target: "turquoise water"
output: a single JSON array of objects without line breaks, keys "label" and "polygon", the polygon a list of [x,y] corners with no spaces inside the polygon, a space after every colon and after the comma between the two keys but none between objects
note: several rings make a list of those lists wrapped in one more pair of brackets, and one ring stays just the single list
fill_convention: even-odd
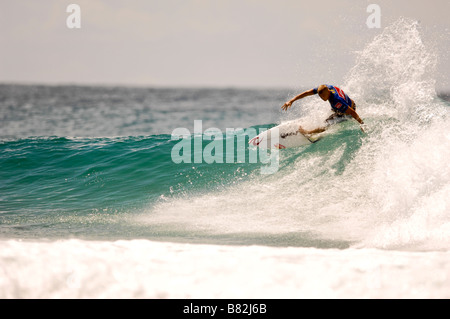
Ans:
[{"label": "turquoise water", "polygon": [[[163,134],[145,137],[100,138],[87,138],[73,139],[62,137],[52,137],[30,138],[2,142],[1,174],[3,199],[1,208],[3,213],[20,211],[24,213],[37,214],[47,210],[64,210],[70,212],[77,212],[108,209],[119,210],[123,207],[127,209],[138,207],[143,202],[156,201],[161,195],[168,196],[172,192],[195,189],[204,191],[208,186],[227,181],[227,177],[232,178],[236,175],[236,165],[238,165],[242,176],[245,170],[252,171],[259,165],[231,164],[218,165],[181,163],[175,164],[171,158],[171,150],[178,140],[172,140],[170,135]],[[221,172],[220,178],[216,178],[217,172]]]},{"label": "turquoise water", "polygon": [[[223,133],[223,150],[220,163],[193,162],[198,152],[202,153],[211,141],[203,136],[191,135],[191,163],[176,163],[172,158],[172,148],[182,140],[173,138],[169,133],[144,136],[104,137],[64,137],[50,136],[15,138],[9,134],[0,143],[0,189],[1,197],[0,206],[1,236],[7,238],[80,238],[103,239],[142,238],[184,240],[215,242],[283,244],[283,243],[302,244],[305,239],[295,234],[283,234],[281,239],[273,235],[268,239],[262,234],[235,236],[220,234],[213,235],[196,230],[181,230],[171,227],[161,228],[161,224],[143,225],[135,220],[156,205],[171,199],[187,199],[209,193],[219,193],[240,183],[268,179],[261,172],[261,167],[265,165],[258,157],[256,161],[251,162],[249,153],[256,150],[248,147],[249,136],[243,131],[239,131],[236,137],[232,136],[234,148],[228,150],[230,137]],[[301,156],[312,154],[324,156],[331,150],[342,147],[342,138],[347,140],[343,158],[351,158],[360,146],[362,133],[354,132],[355,127],[348,123],[343,130],[323,138],[320,142],[307,147],[285,150],[281,155],[278,170],[282,175]],[[249,127],[257,132],[273,127],[273,123]],[[333,167],[339,175],[345,169],[345,161],[339,161]],[[12,88],[26,92],[37,88],[24,86]],[[338,246],[346,245],[340,241],[325,245]],[[202,149],[196,149],[195,144],[200,138]],[[310,244],[317,239],[308,238],[306,243]],[[245,154],[244,162],[237,154]],[[231,151],[233,162],[228,160]],[[242,136],[244,143],[238,142]],[[224,91],[215,94],[228,94]]]}]

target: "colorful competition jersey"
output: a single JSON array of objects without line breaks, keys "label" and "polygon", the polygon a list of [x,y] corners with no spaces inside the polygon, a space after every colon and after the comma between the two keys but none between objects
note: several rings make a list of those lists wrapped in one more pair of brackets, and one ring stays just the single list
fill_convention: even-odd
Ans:
[{"label": "colorful competition jersey", "polygon": [[[344,113],[352,103],[351,99],[345,94],[343,90],[335,86],[330,85],[326,85],[330,91],[331,92],[329,100],[329,102],[333,110]],[[317,94],[318,88],[314,88],[314,93]]]}]

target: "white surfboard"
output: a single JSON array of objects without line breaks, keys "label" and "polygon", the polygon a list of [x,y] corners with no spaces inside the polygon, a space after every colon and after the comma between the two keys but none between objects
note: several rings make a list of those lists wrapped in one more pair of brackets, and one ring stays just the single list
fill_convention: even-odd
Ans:
[{"label": "white surfboard", "polygon": [[249,141],[249,144],[255,146],[265,148],[274,148],[281,149],[297,147],[307,145],[314,143],[317,139],[313,140],[312,138],[309,138],[298,131],[300,125],[298,121],[291,121],[279,125],[272,128],[263,132]]}]

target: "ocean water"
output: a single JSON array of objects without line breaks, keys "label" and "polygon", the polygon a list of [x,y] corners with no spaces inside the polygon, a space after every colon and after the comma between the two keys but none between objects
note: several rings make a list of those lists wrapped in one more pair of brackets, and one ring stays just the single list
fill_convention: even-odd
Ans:
[{"label": "ocean water", "polygon": [[[377,36],[361,51],[343,83],[328,83],[340,86],[357,102],[359,114],[367,124],[367,135],[361,132],[356,122],[348,121],[331,127],[318,142],[306,147],[282,150],[278,154],[277,171],[271,174],[262,174],[263,162],[239,159],[238,154],[251,152],[247,144],[236,144],[229,163],[226,128],[237,128],[259,131],[296,118],[307,128],[321,125],[330,112],[328,104],[313,96],[297,102],[288,113],[280,112],[281,104],[304,89],[168,88],[20,85],[2,84],[0,90],[0,298],[367,298],[450,298],[450,134],[449,101],[435,90],[435,73],[438,56],[423,41],[419,25],[410,19],[400,19]],[[171,152],[180,141],[171,135],[176,128],[188,129],[192,143],[192,162],[175,163]],[[207,128],[216,128],[223,133],[223,152],[215,151],[219,162],[194,161],[211,143]],[[202,120],[201,134],[194,134],[195,120]]]}]

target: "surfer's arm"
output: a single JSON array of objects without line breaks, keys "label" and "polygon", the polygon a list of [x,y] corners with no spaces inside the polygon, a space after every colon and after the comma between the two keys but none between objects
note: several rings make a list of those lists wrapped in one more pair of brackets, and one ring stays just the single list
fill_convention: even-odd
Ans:
[{"label": "surfer's arm", "polygon": [[291,108],[292,103],[307,96],[313,95],[316,94],[315,90],[313,89],[309,90],[308,90],[304,92],[303,92],[287,102],[282,106],[282,109],[286,111],[290,106]]},{"label": "surfer's arm", "polygon": [[365,124],[364,123],[362,120],[353,108],[350,107],[349,106],[345,112],[345,114],[351,115],[353,118],[361,124]]},{"label": "surfer's arm", "polygon": [[354,119],[360,123],[360,125],[361,131],[365,133],[364,126],[365,126],[363,121],[352,107],[348,107],[345,113],[351,115]]}]

